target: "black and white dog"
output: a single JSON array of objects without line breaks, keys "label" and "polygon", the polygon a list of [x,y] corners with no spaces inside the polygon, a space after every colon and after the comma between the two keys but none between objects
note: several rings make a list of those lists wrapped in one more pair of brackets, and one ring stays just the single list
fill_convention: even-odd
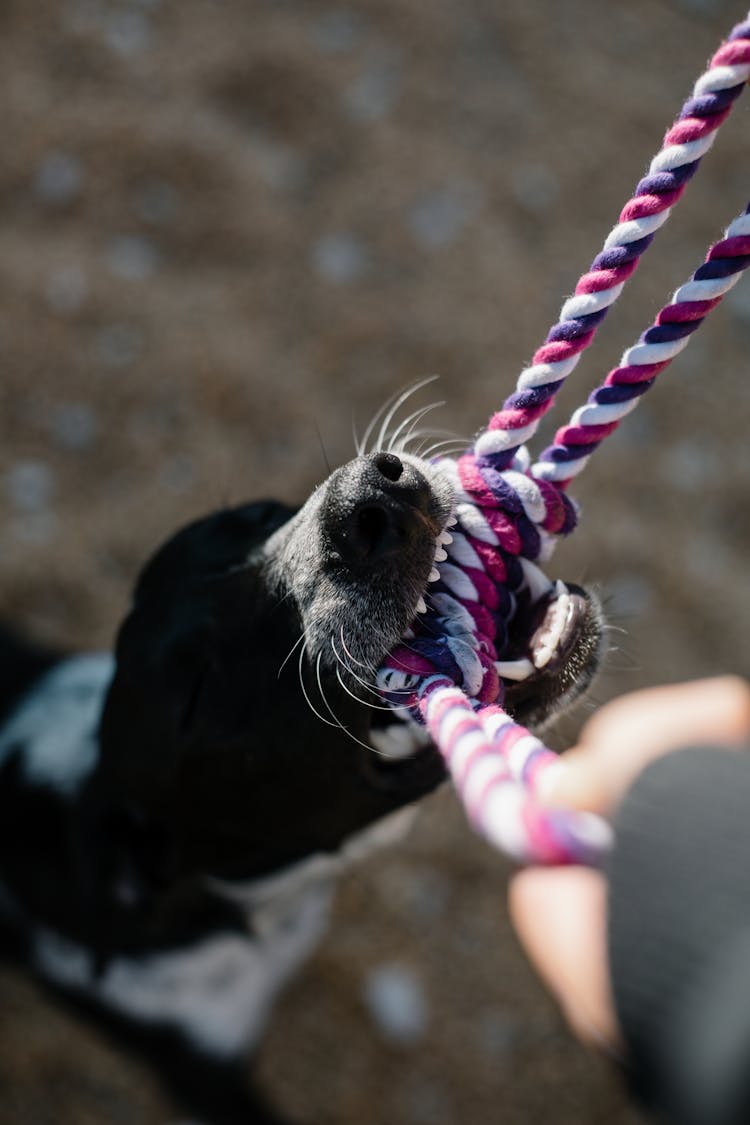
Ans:
[{"label": "black and white dog", "polygon": [[[243,1058],[259,1039],[276,992],[321,936],[336,872],[374,844],[398,838],[417,801],[443,780],[443,765],[434,746],[390,738],[369,686],[385,654],[412,623],[434,562],[437,540],[452,510],[450,487],[428,463],[405,453],[379,452],[361,455],[333,473],[298,512],[271,500],[217,512],[181,530],[157,552],[138,578],[131,611],[120,630],[115,655],[58,656],[37,651],[5,634],[0,644],[0,924],[6,943],[39,978],[146,1053],[193,1115],[218,1125],[250,1125],[278,1120],[247,1084]],[[542,720],[589,681],[598,658],[601,626],[595,599],[583,595],[557,650],[516,698],[518,718]],[[526,641],[545,627],[537,615]]]}]

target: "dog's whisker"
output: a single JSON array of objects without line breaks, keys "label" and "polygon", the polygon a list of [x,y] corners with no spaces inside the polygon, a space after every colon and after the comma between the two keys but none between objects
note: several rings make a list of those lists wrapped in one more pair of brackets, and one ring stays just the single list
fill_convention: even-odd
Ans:
[{"label": "dog's whisker", "polygon": [[[462,452],[470,447],[470,441],[454,433],[428,428],[414,429],[402,443],[404,447],[414,441],[420,440],[421,444],[419,448],[414,451],[417,456],[424,456],[424,448],[432,450],[433,448],[452,447]],[[442,438],[430,445],[431,439]]]},{"label": "dog's whisker", "polygon": [[[360,676],[357,676],[353,669],[339,656],[334,644],[334,651],[339,661],[354,678],[361,684],[381,697],[381,692],[379,687],[375,681],[367,681]],[[352,663],[356,664],[360,667],[368,670],[369,666],[356,659],[347,646],[345,641],[342,624],[340,632],[341,642],[345,654]],[[404,690],[402,694],[409,695],[408,691]]]},{"label": "dog's whisker", "polygon": [[621,626],[611,622],[606,622],[603,626],[603,631],[606,633],[617,633],[626,636],[630,635],[629,631]]},{"label": "dog's whisker", "polygon": [[[412,443],[419,442],[423,449],[433,439],[438,436],[438,432],[430,428],[413,428],[400,440],[399,445],[403,450],[407,450]],[[463,449],[467,448],[468,443],[457,437],[453,437],[449,443],[457,446]],[[422,455],[417,447],[413,452],[417,455]]]},{"label": "dog's whisker", "polygon": [[427,427],[417,429],[416,426],[410,428],[409,433],[404,440],[408,444],[413,440],[424,439],[424,440],[440,438],[464,448],[468,448],[470,444],[470,439],[464,437],[464,436],[453,431],[441,428]]},{"label": "dog's whisker", "polygon": [[358,675],[350,665],[343,658],[337,650],[334,638],[330,638],[331,647],[337,662],[342,668],[365,689],[373,694],[379,694],[376,686],[374,682],[368,682]]},{"label": "dog's whisker", "polygon": [[322,652],[319,651],[316,662],[316,678],[320,697],[335,723],[341,729],[348,732],[346,727],[334,711],[326,695],[322,681],[321,668]]},{"label": "dog's whisker", "polygon": [[277,612],[280,607],[283,606],[286,601],[293,597],[293,591],[289,588],[275,603],[272,608],[273,613]]},{"label": "dog's whisker", "polygon": [[357,450],[359,457],[366,453],[368,443],[376,426],[377,426],[383,415],[394,402],[400,392],[396,392],[389,396],[373,415],[365,430]]},{"label": "dog's whisker", "polygon": [[[430,438],[434,437],[434,431],[426,429],[412,429],[399,441],[399,451],[405,452],[410,451],[409,447],[412,443],[419,442],[425,444]],[[421,456],[419,446],[410,452],[417,456]]]},{"label": "dog's whisker", "polygon": [[360,704],[364,704],[373,710],[390,711],[391,709],[388,705],[382,706],[370,703],[362,698],[352,691],[341,676],[341,668],[347,667],[342,664],[336,667],[336,674],[338,682],[345,692],[353,699]]},{"label": "dog's whisker", "polygon": [[429,434],[429,436],[442,438],[451,439],[457,442],[464,442],[469,445],[471,440],[455,430],[442,427],[430,427],[428,431],[425,428],[425,433]]},{"label": "dog's whisker", "polygon": [[403,404],[417,392],[436,380],[438,376],[430,376],[416,383],[398,396],[393,404],[386,413],[382,421],[376,442],[375,450],[382,448],[391,424],[396,414]]},{"label": "dog's whisker", "polygon": [[328,475],[331,476],[332,468],[325,446],[322,433],[317,419],[314,422],[316,432],[325,467]]},{"label": "dog's whisker", "polygon": [[419,422],[429,413],[441,406],[445,405],[445,400],[438,400],[415,411],[404,419],[393,432],[388,439],[387,446],[388,451],[393,451],[396,447],[397,439],[404,431],[414,427]]},{"label": "dog's whisker", "polygon": [[[375,683],[368,683],[363,679],[342,659],[335,646],[333,638],[331,638],[331,645],[338,664],[342,668],[361,686],[372,695],[382,699],[381,692]],[[359,702],[364,703],[371,709],[376,710],[390,711],[391,707],[387,703],[386,705],[373,703],[368,700],[364,700],[357,696],[352,697],[357,698]]]},{"label": "dog's whisker", "polygon": [[[374,751],[372,747],[354,735],[335,713],[325,693],[322,682],[321,669],[321,663],[322,653],[319,652],[316,663],[316,674],[318,687],[321,697],[334,721],[334,725],[340,729],[344,734],[357,744],[368,750]],[[341,684],[341,679],[338,675],[338,667],[337,669],[337,677]],[[353,696],[360,703],[364,702]]]},{"label": "dog's whisker", "polygon": [[[355,735],[341,723],[339,725],[343,733],[347,735],[351,740],[369,752],[378,756],[388,756],[381,754],[383,753],[372,746]],[[347,690],[345,685],[341,681],[340,677],[338,677],[338,668],[337,671],[337,676],[342,687]],[[358,697],[354,696],[355,700]],[[360,704],[363,701],[359,700]]]},{"label": "dog's whisker", "polygon": [[314,715],[324,723],[335,728],[338,724],[328,719],[321,715],[312,702],[304,683],[303,659],[307,649],[307,640],[300,650],[298,665],[299,681],[303,695],[310,709]]},{"label": "dog's whisker", "polygon": [[434,455],[438,450],[442,450],[442,455],[449,456],[455,453],[464,452],[470,443],[455,439],[448,439],[439,442],[435,442],[425,448],[420,452],[420,456],[426,459]]},{"label": "dog's whisker", "polygon": [[341,643],[345,654],[351,663],[357,664],[359,667],[367,669],[369,666],[355,658],[349,649],[345,641],[343,623],[340,628],[340,633]]},{"label": "dog's whisker", "polygon": [[363,444],[358,435],[355,415],[352,411],[352,419],[351,423],[352,427],[352,436],[354,448],[357,456],[361,458],[363,451]]},{"label": "dog's whisker", "polygon": [[[358,448],[358,455],[361,456],[367,452],[367,446],[374,430],[387,410],[394,404],[396,400],[403,392],[401,391],[396,391],[385,400],[375,413],[366,428]],[[409,393],[420,388],[416,386]],[[438,377],[432,376],[432,380]]]},{"label": "dog's whisker", "polygon": [[278,669],[277,675],[277,679],[279,679],[284,668],[294,653],[294,652],[298,645],[304,641],[305,637],[304,630],[294,643]]}]

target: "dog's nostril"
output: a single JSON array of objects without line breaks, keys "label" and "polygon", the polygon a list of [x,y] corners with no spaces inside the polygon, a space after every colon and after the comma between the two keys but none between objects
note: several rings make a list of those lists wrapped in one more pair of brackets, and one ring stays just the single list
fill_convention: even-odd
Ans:
[{"label": "dog's nostril", "polygon": [[402,462],[399,457],[394,454],[386,452],[378,452],[374,458],[374,463],[379,472],[388,480],[392,482],[398,481],[403,473],[404,467]]},{"label": "dog's nostril", "polygon": [[401,554],[409,540],[408,522],[400,513],[378,502],[365,502],[349,515],[333,536],[343,560],[350,563],[370,565]]},{"label": "dog's nostril", "polygon": [[359,553],[364,557],[371,557],[378,554],[378,549],[389,537],[389,533],[397,530],[387,512],[377,506],[364,506],[356,514],[354,525],[354,539],[359,549]]}]

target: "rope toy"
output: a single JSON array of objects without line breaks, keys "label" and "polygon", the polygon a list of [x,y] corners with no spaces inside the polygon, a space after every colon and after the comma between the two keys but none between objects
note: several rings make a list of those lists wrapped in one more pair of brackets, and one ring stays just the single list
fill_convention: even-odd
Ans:
[{"label": "rope toy", "polygon": [[553,588],[537,564],[548,560],[559,538],[575,530],[578,512],[565,491],[606,436],[614,431],[750,264],[750,206],[730,224],[723,238],[711,246],[705,260],[578,410],[533,465],[526,445],[632,274],[660,227],[664,225],[750,77],[750,12],[714,55],[605,242],[527,368],[521,372],[515,389],[463,457],[434,459],[455,485],[455,517],[438,541],[429,608],[420,613],[400,645],[389,654],[377,675],[381,693],[401,717],[424,724],[444,758],[472,825],[489,841],[522,863],[598,865],[612,844],[610,825],[594,814],[544,808],[537,799],[541,780],[559,758],[502,709],[506,681],[523,676],[517,662],[504,661],[510,628],[520,602],[536,602]]}]

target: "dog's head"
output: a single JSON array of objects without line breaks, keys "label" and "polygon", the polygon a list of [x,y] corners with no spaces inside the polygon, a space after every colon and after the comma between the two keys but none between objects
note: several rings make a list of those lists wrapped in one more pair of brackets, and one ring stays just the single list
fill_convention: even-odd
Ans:
[{"label": "dog's head", "polygon": [[[385,655],[404,635],[428,590],[439,539],[452,508],[452,488],[432,465],[408,454],[382,451],[360,456],[334,472],[297,512],[272,501],[216,513],[178,533],[147,565],[136,587],[133,607],[118,636],[116,673],[103,716],[100,781],[145,822],[157,824],[175,843],[181,867],[230,877],[263,874],[316,851],[332,850],[365,825],[431,791],[445,774],[435,747],[401,738],[399,756],[383,756],[383,726],[395,723],[376,691],[375,675]],[[534,673],[508,693],[518,721],[542,720],[586,684],[596,665],[601,630],[595,600],[579,589],[543,598],[518,626],[513,641],[516,651],[530,651]]]}]

